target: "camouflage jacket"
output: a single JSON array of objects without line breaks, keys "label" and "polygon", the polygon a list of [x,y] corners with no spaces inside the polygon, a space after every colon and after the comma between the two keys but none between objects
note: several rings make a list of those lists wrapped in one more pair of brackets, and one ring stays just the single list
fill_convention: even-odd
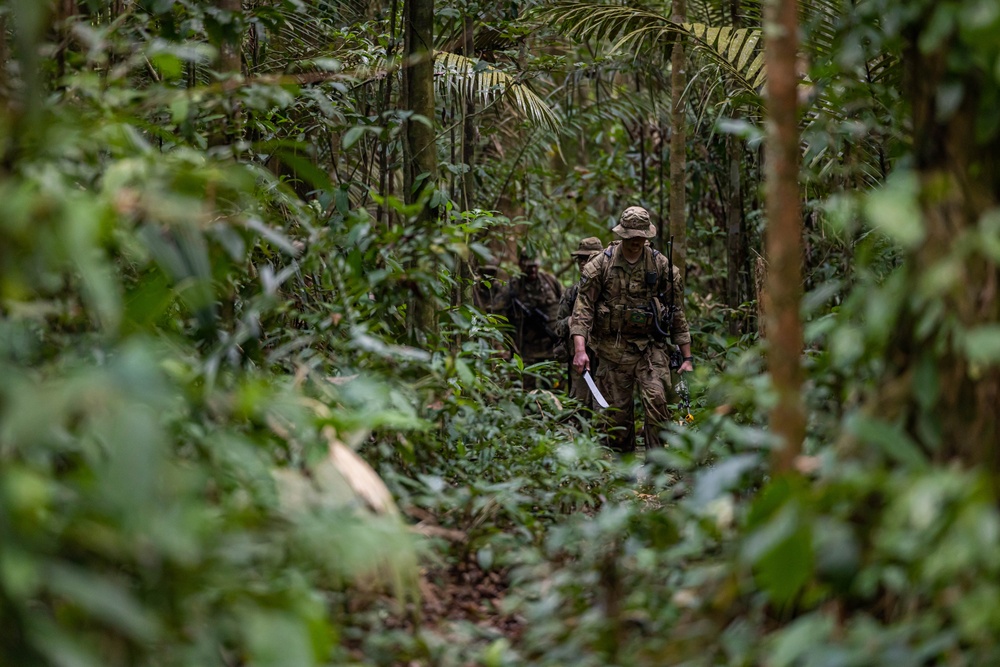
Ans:
[{"label": "camouflage jacket", "polygon": [[563,294],[558,305],[557,316],[553,329],[558,339],[555,346],[556,359],[571,361],[573,348],[569,328],[569,320],[574,307],[579,289],[579,281],[566,289]]},{"label": "camouflage jacket", "polygon": [[665,325],[672,299],[674,308],[670,324],[673,344],[690,344],[690,333],[683,307],[683,290],[679,270],[674,266],[672,280],[668,280],[669,265],[666,257],[648,246],[644,248],[641,258],[631,265],[623,257],[618,244],[613,244],[584,267],[573,313],[573,325],[570,329],[570,335],[581,335],[600,356],[612,356],[628,342],[641,349],[658,339],[653,319],[654,308]]}]

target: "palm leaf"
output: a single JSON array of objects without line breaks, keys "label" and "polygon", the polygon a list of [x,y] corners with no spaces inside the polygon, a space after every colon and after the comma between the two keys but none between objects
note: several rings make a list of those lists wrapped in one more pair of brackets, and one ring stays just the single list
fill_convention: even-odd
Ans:
[{"label": "palm leaf", "polygon": [[509,74],[490,65],[484,61],[452,53],[438,52],[435,57],[435,80],[438,93],[443,99],[455,94],[462,100],[475,99],[483,106],[490,106],[502,101],[512,106],[532,122],[554,130],[559,126],[560,120],[555,111],[528,86]]},{"label": "palm leaf", "polygon": [[568,2],[560,2],[543,11],[542,15],[560,25],[566,33],[579,39],[608,39],[612,41],[611,52],[630,50],[634,53],[646,53],[653,48],[670,46],[677,37],[685,37],[694,49],[705,56],[724,71],[737,86],[747,92],[759,92],[766,76],[764,67],[760,28],[744,28],[717,27],[702,23],[676,23],[660,13],[625,6],[597,4],[575,0]]}]

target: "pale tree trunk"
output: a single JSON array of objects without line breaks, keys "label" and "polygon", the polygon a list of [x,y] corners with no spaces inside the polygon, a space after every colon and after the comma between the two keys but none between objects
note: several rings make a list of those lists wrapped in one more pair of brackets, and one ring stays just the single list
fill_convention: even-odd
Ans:
[{"label": "pale tree trunk", "polygon": [[[913,110],[914,162],[921,189],[919,202],[926,233],[924,239],[909,252],[903,270],[916,295],[908,296],[891,344],[885,377],[874,410],[883,419],[902,422],[913,438],[942,460],[957,459],[968,465],[984,465],[996,486],[1000,480],[1000,423],[996,415],[1000,401],[1000,362],[995,358],[974,360],[975,350],[966,349],[966,331],[996,332],[1000,321],[1000,266],[975,235],[987,233],[981,219],[1000,205],[1000,134],[994,129],[984,136],[980,119],[997,111],[984,103],[983,89],[993,75],[966,60],[951,60],[951,36],[942,36],[935,51],[919,48],[930,29],[930,10],[915,17],[904,33],[907,43],[902,59],[906,81],[906,92]],[[936,294],[926,295],[925,278],[945,262],[954,269],[954,279]],[[963,100],[950,115],[941,113],[940,93],[958,86]]]},{"label": "pale tree trunk", "polygon": [[770,429],[780,441],[773,454],[773,468],[779,472],[791,471],[804,439],[806,419],[801,393],[802,375],[800,358],[803,346],[802,324],[799,313],[801,296],[802,227],[800,193],[798,185],[799,147],[797,108],[797,4],[795,0],[765,0],[764,17],[767,117],[765,184],[767,223],[765,248],[768,264],[765,293],[767,325],[766,354],[777,401],[770,414]]},{"label": "pale tree trunk", "polygon": [[[435,117],[433,44],[434,0],[405,0],[403,17],[404,37],[403,107],[426,119],[431,125]],[[437,159],[434,128],[411,118],[406,121],[404,127],[404,198],[407,203],[419,202],[426,191],[433,191],[436,186]],[[412,336],[419,339],[436,330],[436,312],[433,297],[415,290],[408,319],[408,327]],[[427,230],[436,222],[437,212],[425,204],[418,216],[417,225]]]},{"label": "pale tree trunk", "polygon": [[[686,221],[686,134],[683,95],[686,83],[684,42],[678,36],[675,40],[671,55],[671,106],[670,175],[671,188],[669,207],[671,234],[674,238],[673,253],[673,262],[680,272],[683,282],[686,278]],[[686,0],[674,0],[671,20],[679,24],[686,22]]]}]

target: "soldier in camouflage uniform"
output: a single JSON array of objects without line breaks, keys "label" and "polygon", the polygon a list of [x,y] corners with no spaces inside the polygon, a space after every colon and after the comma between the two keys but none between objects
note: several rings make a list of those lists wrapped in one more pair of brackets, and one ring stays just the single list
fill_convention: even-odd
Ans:
[{"label": "soldier in camouflage uniform", "polygon": [[[569,330],[572,312],[576,301],[579,288],[579,281],[565,290],[559,304],[556,323],[553,328],[559,339],[555,349],[559,359],[571,365],[573,353],[573,345]],[[596,237],[588,237],[580,240],[577,250],[571,253],[577,263],[582,275],[583,268],[590,260],[604,249],[601,240]],[[582,377],[569,368],[569,386],[566,393],[586,407],[593,409],[593,402],[591,394]],[[592,356],[591,361],[596,370],[596,360]]]},{"label": "soldier in camouflage uniform", "polygon": [[[689,329],[683,310],[683,293],[679,270],[675,267],[671,276],[667,258],[647,245],[647,239],[655,237],[657,231],[644,207],[633,206],[624,210],[613,232],[622,239],[585,265],[570,328],[574,346],[573,368],[580,374],[591,366],[586,346],[592,347],[599,360],[594,379],[611,407],[603,415],[610,430],[607,434],[609,447],[622,453],[635,451],[634,392],[637,383],[646,417],[643,431],[646,448],[661,447],[660,426],[670,420],[669,397],[673,394],[669,360],[669,343],[657,332],[654,315],[666,326],[668,317],[674,345],[678,345],[683,355],[681,373],[693,370]],[[668,314],[672,299],[675,311]]]},{"label": "soldier in camouflage uniform", "polygon": [[555,333],[551,326],[555,324],[558,305],[563,290],[555,276],[540,270],[537,258],[522,252],[519,263],[521,275],[510,281],[497,310],[506,314],[514,330],[513,339],[515,350],[521,357],[526,365],[542,361],[555,359]]}]

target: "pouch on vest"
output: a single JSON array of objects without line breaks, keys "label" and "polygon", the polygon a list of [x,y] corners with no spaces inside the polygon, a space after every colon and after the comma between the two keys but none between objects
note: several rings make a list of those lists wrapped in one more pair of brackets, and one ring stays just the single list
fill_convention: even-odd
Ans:
[{"label": "pouch on vest", "polygon": [[647,335],[651,333],[653,329],[653,313],[648,310],[636,308],[626,310],[623,325],[620,331],[627,335]]},{"label": "pouch on vest", "polygon": [[594,327],[598,332],[607,333],[611,331],[611,312],[609,307],[605,303],[600,303],[596,309]]}]

